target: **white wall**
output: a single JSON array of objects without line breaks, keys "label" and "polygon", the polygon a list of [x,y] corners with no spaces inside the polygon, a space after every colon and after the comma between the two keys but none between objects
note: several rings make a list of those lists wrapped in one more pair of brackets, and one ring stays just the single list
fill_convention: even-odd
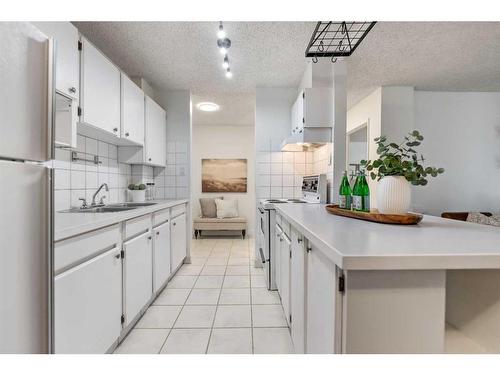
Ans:
[{"label": "white wall", "polygon": [[[372,139],[383,134],[396,141],[401,139],[408,132],[417,128],[425,138],[419,150],[425,156],[427,165],[445,168],[446,172],[436,178],[430,178],[427,187],[413,187],[413,210],[438,216],[445,211],[487,211],[500,212],[500,133],[500,93],[456,92],[438,92],[416,91],[410,87],[383,87],[376,90],[348,111],[347,122],[348,131],[368,122],[369,126],[369,159],[377,158],[376,147]],[[371,201],[372,207],[376,207],[376,183],[370,181]]]},{"label": "white wall", "polygon": [[428,164],[446,169],[445,173],[430,181],[427,187],[415,188],[413,198],[416,210],[438,215],[444,211],[487,211],[500,212],[500,93],[487,93],[471,92],[467,93],[415,91],[415,128],[420,130],[425,138],[421,150]]},{"label": "white wall", "polygon": [[[192,205],[192,217],[198,217],[200,213],[199,198],[208,196],[230,198],[238,199],[239,214],[247,218],[248,222],[247,227],[247,233],[253,237],[255,225],[255,156],[254,143],[255,131],[254,126],[235,126],[221,125],[217,126],[209,125],[193,125],[192,148],[192,167],[191,171]],[[201,159],[205,158],[224,158],[247,159],[247,193],[201,193]]]}]

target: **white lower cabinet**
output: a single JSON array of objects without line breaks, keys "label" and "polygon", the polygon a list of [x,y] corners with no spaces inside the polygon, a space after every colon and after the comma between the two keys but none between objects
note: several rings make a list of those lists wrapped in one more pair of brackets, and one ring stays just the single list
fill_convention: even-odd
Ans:
[{"label": "white lower cabinet", "polygon": [[154,235],[154,292],[157,293],[168,279],[171,272],[171,263],[170,238],[170,222],[168,221],[153,229]]},{"label": "white lower cabinet", "polygon": [[275,259],[271,261],[274,262],[275,272],[275,280],[278,292],[280,294],[281,282],[281,242],[282,232],[281,227],[277,224],[276,223],[275,230],[275,238],[270,240],[275,242],[274,243],[274,249],[275,249],[274,253]]},{"label": "white lower cabinet", "polygon": [[280,287],[279,292],[285,316],[289,325],[290,323],[290,266],[291,242],[287,235],[283,232],[281,236],[280,245]]},{"label": "white lower cabinet", "polygon": [[335,264],[330,260],[319,250],[309,243],[306,263],[307,267],[306,293],[307,297],[306,302],[306,353],[340,353],[340,334],[339,330],[341,317],[340,302],[341,297],[338,291],[338,279],[339,275]]},{"label": "white lower cabinet", "polygon": [[172,273],[175,270],[181,265],[187,254],[187,228],[186,215],[187,214],[183,213],[178,216],[172,219],[170,228],[171,230],[171,269]]},{"label": "white lower cabinet", "polygon": [[55,353],[105,353],[120,336],[121,327],[122,269],[119,248],[115,247],[110,250],[68,270],[56,276],[54,281],[55,299]]},{"label": "white lower cabinet", "polygon": [[152,237],[149,231],[123,243],[124,255],[124,305],[125,325],[128,325],[139,313],[143,307],[145,307],[152,296],[152,272],[153,268],[152,261]]},{"label": "white lower cabinet", "polygon": [[290,277],[290,300],[291,320],[290,324],[292,340],[294,345],[295,352],[298,354],[305,352],[305,326],[306,322],[305,317],[306,299],[306,251],[304,247],[304,239],[302,235],[292,228],[291,233],[291,254]]}]

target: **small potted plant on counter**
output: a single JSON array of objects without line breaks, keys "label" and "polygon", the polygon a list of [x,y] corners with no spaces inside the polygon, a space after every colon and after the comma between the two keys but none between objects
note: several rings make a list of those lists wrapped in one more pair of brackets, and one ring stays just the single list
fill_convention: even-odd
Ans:
[{"label": "small potted plant on counter", "polygon": [[411,191],[410,184],[417,186],[425,186],[428,182],[428,176],[435,177],[439,174],[445,173],[443,168],[429,167],[424,167],[424,157],[416,151],[416,147],[420,146],[424,138],[416,129],[414,131],[408,134],[400,144],[388,142],[387,137],[383,136],[373,139],[377,145],[377,154],[380,156],[375,160],[362,160],[361,163],[369,173],[373,180],[377,179],[379,183],[377,187],[377,208],[380,213],[389,214],[403,214],[409,212],[411,201]]},{"label": "small potted plant on counter", "polygon": [[128,186],[128,190],[130,193],[131,198],[132,202],[144,202],[145,200],[145,196],[146,186],[143,184],[131,184]]}]

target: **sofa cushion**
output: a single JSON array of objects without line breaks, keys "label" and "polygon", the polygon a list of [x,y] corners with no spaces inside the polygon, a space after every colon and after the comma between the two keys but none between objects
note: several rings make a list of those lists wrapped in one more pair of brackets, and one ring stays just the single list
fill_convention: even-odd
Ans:
[{"label": "sofa cushion", "polygon": [[216,199],[215,202],[217,209],[217,218],[221,219],[225,218],[229,218],[238,217],[238,211],[237,200],[233,199],[222,200],[220,199]]},{"label": "sofa cushion", "polygon": [[196,223],[246,223],[247,219],[244,217],[222,218],[209,218],[201,217],[194,219],[195,224]]},{"label": "sofa cushion", "polygon": [[213,218],[217,217],[217,208],[215,203],[215,199],[223,199],[223,197],[218,197],[214,198],[199,198],[202,216],[205,217],[209,218]]}]

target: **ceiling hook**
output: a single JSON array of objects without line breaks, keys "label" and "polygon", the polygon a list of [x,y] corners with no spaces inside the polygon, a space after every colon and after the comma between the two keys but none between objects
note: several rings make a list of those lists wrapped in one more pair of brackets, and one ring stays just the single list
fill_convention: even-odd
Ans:
[{"label": "ceiling hook", "polygon": [[334,63],[338,62],[337,61],[337,58],[333,56],[331,58],[331,62]]},{"label": "ceiling hook", "polygon": [[320,52],[323,52],[324,50],[324,46],[323,41],[320,41],[318,48],[319,53]]},{"label": "ceiling hook", "polygon": [[317,63],[318,61],[318,57],[317,56],[313,56],[312,59],[313,63]]}]

